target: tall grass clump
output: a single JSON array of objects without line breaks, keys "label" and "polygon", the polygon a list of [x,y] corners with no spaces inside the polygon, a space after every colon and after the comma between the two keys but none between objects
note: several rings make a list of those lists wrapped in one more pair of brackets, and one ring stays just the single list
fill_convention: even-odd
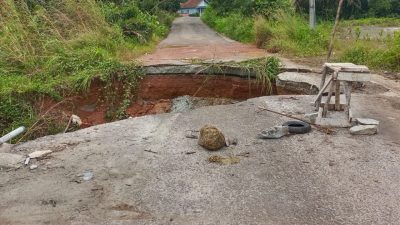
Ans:
[{"label": "tall grass clump", "polygon": [[260,48],[264,47],[266,43],[267,43],[273,38],[273,34],[272,31],[268,25],[267,21],[266,20],[263,16],[258,16],[255,18],[254,27],[255,43],[258,48]]},{"label": "tall grass clump", "polygon": [[396,32],[394,36],[383,41],[381,45],[376,46],[372,46],[371,41],[367,40],[358,40],[351,44],[351,46],[344,50],[343,54],[340,58],[340,60],[354,63],[359,64],[363,64],[368,66],[374,69],[381,70],[396,71],[400,71],[400,32]]},{"label": "tall grass clump", "polygon": [[253,19],[245,16],[240,13],[232,13],[225,17],[219,16],[212,8],[207,8],[201,19],[208,25],[214,29],[218,32],[223,34],[234,40],[246,43],[254,43],[254,33],[253,31],[254,23]]},{"label": "tall grass clump", "polygon": [[280,10],[268,14],[268,17],[262,15],[254,16],[245,16],[239,13],[234,12],[223,16],[218,15],[212,8],[208,8],[202,18],[209,26],[235,40],[247,43],[255,43],[258,47],[262,47],[267,49],[274,53],[280,52],[286,55],[299,56],[316,56],[325,54],[329,41],[330,28],[329,23],[322,23],[314,30],[310,29],[307,20],[291,10],[284,11]]},{"label": "tall grass clump", "polygon": [[329,39],[330,29],[329,24],[319,24],[315,30],[310,29],[307,21],[300,16],[292,13],[280,12],[276,14],[276,19],[267,21],[267,26],[269,26],[271,30],[273,38],[266,44],[266,49],[274,49],[286,55],[299,56],[316,56],[325,54],[329,43]]},{"label": "tall grass clump", "polygon": [[106,84],[113,81],[115,76],[122,76],[121,82],[128,82],[130,91],[141,75],[138,65],[134,63],[133,52],[139,52],[151,47],[156,40],[167,34],[169,25],[172,20],[173,14],[158,11],[151,15],[140,10],[134,0],[128,0],[117,3],[111,3],[107,1],[87,0],[83,1],[69,0],[2,0],[0,4],[0,118],[0,135],[17,126],[23,125],[28,126],[40,114],[34,105],[38,98],[46,97],[59,101],[68,96],[88,90],[93,79],[98,78]]}]

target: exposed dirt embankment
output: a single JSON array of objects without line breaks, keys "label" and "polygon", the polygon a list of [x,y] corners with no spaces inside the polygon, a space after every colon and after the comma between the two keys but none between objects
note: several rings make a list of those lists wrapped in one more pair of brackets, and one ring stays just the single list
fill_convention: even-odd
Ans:
[{"label": "exposed dirt embankment", "polygon": [[[136,100],[126,108],[126,116],[134,117],[155,114],[170,112],[173,105],[173,99],[183,95],[193,96],[195,103],[194,107],[213,105],[230,104],[234,102],[251,98],[267,95],[268,92],[265,86],[253,79],[226,76],[200,75],[189,75],[154,75],[146,76],[140,83],[137,91]],[[103,83],[98,82],[93,82],[91,88],[87,93],[69,98],[69,100],[52,110],[52,115],[60,120],[67,121],[70,115],[74,114],[79,116],[82,120],[84,128],[85,127],[106,123],[111,117],[107,114],[111,110],[117,111],[121,101],[121,85],[115,83],[113,88],[117,94],[106,93]],[[38,106],[44,111],[49,109],[57,103],[52,100],[45,99]]]},{"label": "exposed dirt embankment", "polygon": [[203,75],[152,75],[150,76],[146,76],[142,81],[139,90],[138,95],[140,99],[150,100],[165,99],[171,99],[179,96],[188,95],[199,97],[230,98],[230,99],[243,100],[250,98],[262,96],[267,94],[266,88],[254,79],[245,79],[236,77]]}]

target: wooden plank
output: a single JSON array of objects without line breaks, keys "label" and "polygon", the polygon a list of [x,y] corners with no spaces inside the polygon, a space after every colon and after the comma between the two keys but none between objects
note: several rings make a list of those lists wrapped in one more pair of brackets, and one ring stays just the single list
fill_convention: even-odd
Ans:
[{"label": "wooden plank", "polygon": [[329,85],[332,81],[333,77],[331,77],[320,90],[315,101],[316,110],[317,109],[318,109],[321,103],[322,96],[324,92]]},{"label": "wooden plank", "polygon": [[[335,110],[335,104],[330,103],[329,105],[328,103],[328,110],[331,111]],[[346,104],[342,104],[341,102],[340,106],[340,110],[337,111],[345,111],[346,107]],[[324,107],[325,105],[325,104],[323,101],[321,104],[321,107]]]},{"label": "wooden plank", "polygon": [[350,107],[351,101],[352,84],[352,82],[345,82],[345,86],[344,91],[345,89],[346,103],[345,112],[349,120],[350,123],[352,119],[351,110],[351,105]]},{"label": "wooden plank", "polygon": [[321,80],[320,87],[319,86],[320,90],[320,93],[318,93],[317,98],[315,102],[316,111],[317,110],[318,110],[320,106],[321,102],[322,94],[324,91],[329,84],[331,80],[329,82],[328,80],[328,85],[327,84],[324,89],[324,86],[326,81],[326,77],[328,72],[328,69],[325,65],[324,68]]},{"label": "wooden plank", "polygon": [[335,71],[339,72],[353,72],[366,73],[370,72],[369,68],[367,66],[361,65],[356,65],[352,63],[326,63],[325,66]]},{"label": "wooden plank", "polygon": [[361,73],[343,72],[339,72],[338,75],[337,79],[342,81],[346,81],[363,82],[367,82],[371,80],[371,74],[367,73]]},{"label": "wooden plank", "polygon": [[335,92],[335,109],[336,111],[340,111],[340,81],[336,81]]},{"label": "wooden plank", "polygon": [[328,94],[328,96],[325,103],[322,114],[322,117],[326,117],[327,115],[329,102],[330,102],[334,89],[335,89],[336,81],[332,81],[331,84],[330,90]]}]

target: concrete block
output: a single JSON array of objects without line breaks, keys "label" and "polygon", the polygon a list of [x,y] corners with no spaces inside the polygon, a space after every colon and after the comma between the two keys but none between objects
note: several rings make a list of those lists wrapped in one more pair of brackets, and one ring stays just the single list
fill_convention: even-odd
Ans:
[{"label": "concrete block", "polygon": [[378,121],[373,119],[365,118],[356,118],[356,122],[361,125],[378,125],[381,123]]},{"label": "concrete block", "polygon": [[359,125],[355,126],[350,129],[350,133],[353,135],[372,135],[377,134],[378,130],[378,126],[376,125]]}]

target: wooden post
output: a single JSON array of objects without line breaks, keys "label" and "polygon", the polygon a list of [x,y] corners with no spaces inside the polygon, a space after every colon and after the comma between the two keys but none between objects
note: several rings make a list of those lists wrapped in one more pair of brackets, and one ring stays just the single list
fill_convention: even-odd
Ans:
[{"label": "wooden post", "polygon": [[352,82],[348,81],[346,82],[344,82],[345,88],[346,103],[345,112],[349,120],[350,123],[352,119],[352,117],[351,119],[352,115],[350,115],[350,113],[351,107],[350,109],[351,100],[352,84]]},{"label": "wooden post", "polygon": [[336,80],[333,80],[331,84],[330,90],[327,97],[323,110],[322,115],[322,117],[326,117],[327,116],[328,108],[329,110],[329,105],[333,92],[335,88],[336,82]]},{"label": "wooden post", "polygon": [[332,31],[331,38],[328,51],[327,60],[326,60],[328,63],[330,59],[333,51],[333,47],[336,33],[338,24],[339,24],[340,19],[340,15],[344,0],[340,0],[339,3],[339,5],[337,11],[335,22],[334,26]]},{"label": "wooden post", "polygon": [[[324,86],[326,81],[326,77],[328,72],[328,69],[326,65],[324,65],[324,67],[321,81],[320,86],[320,91],[322,90]],[[316,102],[315,106],[316,110],[317,111],[318,111],[321,103],[322,95],[320,96],[318,96]]]},{"label": "wooden post", "polygon": [[336,111],[340,111],[341,110],[340,107],[340,82],[338,79],[336,82],[335,99],[335,109]]}]

